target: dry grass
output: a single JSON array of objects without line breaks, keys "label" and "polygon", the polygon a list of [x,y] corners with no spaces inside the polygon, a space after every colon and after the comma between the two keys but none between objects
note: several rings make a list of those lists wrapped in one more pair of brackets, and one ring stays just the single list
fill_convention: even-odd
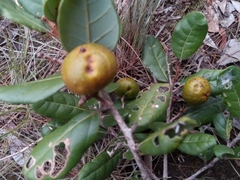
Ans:
[{"label": "dry grass", "polygon": [[[181,64],[178,61],[173,55],[171,51],[170,44],[171,33],[178,20],[172,20],[163,27],[166,21],[168,21],[171,14],[165,13],[152,13],[161,11],[162,3],[158,4],[152,0],[146,1],[133,1],[127,4],[123,7],[121,6],[124,1],[119,2],[119,10],[120,16],[123,22],[123,34],[117,47],[115,53],[118,59],[119,69],[116,80],[121,77],[130,77],[136,80],[143,90],[151,84],[155,82],[154,78],[148,73],[141,60],[141,52],[145,35],[150,34],[155,35],[163,45],[164,49],[170,56],[172,60],[175,88],[177,88],[182,79],[204,68],[213,69],[225,68],[216,66],[216,62],[220,56],[220,52],[207,46],[203,46],[197,53]],[[44,78],[58,71],[61,67],[57,64],[53,64],[43,59],[36,58],[36,53],[43,52],[56,59],[62,59],[65,54],[60,42],[46,34],[36,32],[15,24],[6,19],[2,18],[0,21],[0,86],[11,85],[35,80]],[[41,139],[41,126],[50,119],[35,114],[27,105],[14,105],[0,101],[0,179],[24,180],[21,170],[22,167],[16,163],[11,152],[12,146],[19,146],[18,151],[31,144],[34,144]],[[90,148],[79,163],[69,174],[65,179],[76,179],[77,175],[83,164],[91,160],[107,147],[117,145],[113,143],[118,139],[111,133],[103,140],[96,143]],[[114,171],[109,179],[131,179],[134,173],[139,174],[135,162],[126,160],[121,162],[116,170]],[[182,108],[180,92],[176,90],[174,96],[173,111],[173,116],[177,115]],[[153,168],[159,177],[162,170],[158,165],[162,163],[162,157],[157,157],[154,159],[155,165]],[[228,36],[234,36],[239,38],[237,31],[238,24],[234,23],[229,29]],[[173,155],[171,164],[177,168],[181,169],[176,156]],[[221,36],[212,33],[211,37],[216,40]],[[23,144],[14,144],[11,139],[18,140]],[[111,129],[118,135],[118,129]],[[30,146],[26,151],[31,150]]]}]

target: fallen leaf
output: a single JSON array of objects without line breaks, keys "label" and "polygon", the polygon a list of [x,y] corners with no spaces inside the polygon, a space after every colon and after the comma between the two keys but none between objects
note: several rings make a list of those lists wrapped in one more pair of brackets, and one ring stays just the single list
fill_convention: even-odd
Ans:
[{"label": "fallen leaf", "polygon": [[226,7],[227,3],[227,0],[223,0],[223,1],[218,3],[219,8],[224,15]]},{"label": "fallen leaf", "polygon": [[205,13],[204,13],[206,17],[208,24],[208,31],[211,32],[218,32],[219,30],[219,20],[217,15],[214,10],[212,6],[208,6],[210,7],[207,7]]},{"label": "fallen leaf", "polygon": [[233,14],[229,14],[231,15],[229,17],[225,17],[224,19],[220,21],[220,23],[222,26],[223,27],[229,27],[235,20],[235,18]]},{"label": "fallen leaf", "polygon": [[232,2],[231,0],[232,4],[236,10],[240,13],[240,2],[234,1],[232,0]]},{"label": "fallen leaf", "polygon": [[231,63],[240,61],[240,41],[236,39],[232,39],[228,41],[223,51],[223,54],[222,57],[216,62],[220,65],[225,65]]},{"label": "fallen leaf", "polygon": [[216,49],[218,49],[218,48],[215,43],[209,35],[208,33],[205,38],[203,43],[206,45]]}]

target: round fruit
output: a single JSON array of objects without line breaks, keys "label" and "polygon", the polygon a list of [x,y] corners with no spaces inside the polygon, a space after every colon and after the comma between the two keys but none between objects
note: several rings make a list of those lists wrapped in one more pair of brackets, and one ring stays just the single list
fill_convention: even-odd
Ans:
[{"label": "round fruit", "polygon": [[199,105],[203,103],[209,98],[211,90],[211,87],[209,83],[205,78],[197,76],[198,77],[193,77],[188,80],[185,84],[183,88],[182,96],[185,101],[189,104],[194,105]]},{"label": "round fruit", "polygon": [[129,78],[122,78],[117,81],[117,82],[119,85],[118,89],[114,91],[118,96],[123,97],[123,95],[125,99],[132,99],[136,97],[138,95],[139,91],[139,87],[138,85],[133,79]]},{"label": "round fruit", "polygon": [[61,71],[63,80],[68,89],[77,94],[82,95],[92,95],[96,93],[103,88],[112,81],[115,76],[117,72],[117,61],[115,55],[108,49],[104,46],[99,44],[92,43],[88,44],[85,44],[77,47],[70,52],[66,57],[63,62]]}]

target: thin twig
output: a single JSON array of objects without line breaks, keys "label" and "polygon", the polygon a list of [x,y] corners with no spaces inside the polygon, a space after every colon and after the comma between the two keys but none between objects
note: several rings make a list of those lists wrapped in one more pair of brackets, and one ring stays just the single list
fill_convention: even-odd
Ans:
[{"label": "thin twig", "polygon": [[[196,179],[197,176],[206,170],[214,166],[219,160],[219,158],[214,158],[212,161],[200,169],[195,173],[189,177],[184,180],[191,180]],[[240,132],[233,140],[229,145],[229,147],[231,147],[235,145],[240,139]]]},{"label": "thin twig", "polygon": [[148,169],[145,165],[139,154],[137,145],[135,144],[132,133],[132,129],[128,127],[115,107],[111,99],[106,91],[102,90],[101,92],[105,100],[109,101],[109,109],[114,118],[117,122],[123,134],[127,141],[128,146],[133,155],[136,162],[138,166],[141,173],[141,175],[144,180],[148,180],[159,179],[151,172]]},{"label": "thin twig", "polygon": [[[167,68],[168,78],[170,89],[170,95],[169,102],[167,110],[166,122],[169,123],[170,123],[171,118],[171,114],[172,98],[173,98],[172,91],[173,83],[171,77],[170,65],[171,65],[168,61],[168,55],[166,52],[166,60]],[[164,180],[168,178],[168,156],[169,155],[165,154],[163,160],[163,178]]]}]

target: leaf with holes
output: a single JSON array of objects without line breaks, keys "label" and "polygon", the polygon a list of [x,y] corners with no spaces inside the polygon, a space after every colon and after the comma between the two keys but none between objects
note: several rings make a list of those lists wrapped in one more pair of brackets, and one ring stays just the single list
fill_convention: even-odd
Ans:
[{"label": "leaf with holes", "polygon": [[199,106],[195,106],[191,107],[184,112],[183,115],[186,116],[187,116],[195,120],[199,123],[199,126],[203,124],[212,123],[214,116],[224,111],[226,107],[226,106],[222,101],[220,98],[216,98],[210,97],[205,103]]},{"label": "leaf with holes", "polygon": [[153,36],[148,36],[146,39],[146,40],[143,51],[143,61],[144,65],[148,68],[156,79],[162,82],[168,82],[167,67],[167,60],[166,55],[164,51],[160,42]]},{"label": "leaf with holes", "polygon": [[76,97],[67,93],[63,92],[58,92],[45,99],[31,105],[31,108],[37,113],[50,118],[57,119],[59,120],[57,121],[61,121],[65,122],[69,120],[78,114],[79,114],[82,112],[88,110],[83,107],[79,107],[78,104],[79,99]]},{"label": "leaf with holes", "polygon": [[17,6],[15,2],[11,0],[1,0],[0,3],[0,15],[1,15],[11,20],[20,24],[24,25],[29,28],[32,29],[43,32],[49,31],[46,25],[39,19],[28,13],[18,6]]},{"label": "leaf with holes", "polygon": [[129,115],[129,119],[132,124],[136,123],[140,126],[144,126],[149,124],[157,120],[160,121],[164,121],[167,119],[158,119],[161,115],[165,115],[168,107],[171,90],[169,89],[171,89],[169,84],[155,84],[151,86],[149,90],[141,94],[139,98],[134,101],[133,101],[127,105],[129,107],[130,111]]},{"label": "leaf with holes", "polygon": [[197,125],[196,121],[193,120],[187,117],[181,117],[180,119],[176,121],[171,124],[166,125],[165,127],[149,136],[142,142],[139,145],[139,149],[141,153],[155,156],[169,153],[176,149],[190,130],[191,130]]},{"label": "leaf with holes", "polygon": [[178,149],[184,153],[195,156],[201,155],[201,153],[206,152],[206,150],[216,145],[216,139],[213,135],[207,134],[195,133],[197,134],[190,134],[186,135],[184,139],[178,148]]},{"label": "leaf with holes", "polygon": [[111,174],[114,169],[115,169],[119,162],[122,158],[122,152],[118,150],[119,151],[113,152],[103,152],[99,155],[92,160],[94,161],[88,162],[88,163],[84,165],[79,174],[78,179],[81,180],[102,180],[107,179]]},{"label": "leaf with holes", "polygon": [[45,0],[45,2],[43,8],[44,14],[47,19],[53,22],[56,22],[57,20],[58,11],[58,7],[60,2],[60,0]]},{"label": "leaf with holes", "polygon": [[119,38],[120,29],[119,26],[119,19],[115,7],[113,0],[105,0],[97,1],[87,0],[83,1],[75,0],[65,0],[60,2],[58,10],[58,14],[57,21],[60,38],[65,49],[69,52],[74,48],[79,45],[89,43],[96,43],[101,44],[107,47],[112,51],[115,47]]},{"label": "leaf with holes", "polygon": [[230,113],[233,116],[237,116],[235,117],[240,118],[240,112],[239,114],[240,104],[240,83],[239,79],[240,75],[240,70],[239,68],[235,66],[232,66],[228,68],[219,76],[218,82],[218,86],[222,87],[223,91],[222,92],[222,96],[223,102],[227,105],[227,109]]},{"label": "leaf with holes", "polygon": [[18,84],[12,86],[8,86],[0,87],[0,98],[1,100],[13,103],[21,103],[26,104],[30,103],[35,103],[46,98],[50,96],[56,92],[64,86],[60,72],[56,74],[51,76],[44,79],[26,83]]},{"label": "leaf with holes", "polygon": [[196,52],[201,45],[206,36],[208,30],[208,26],[207,21],[204,15],[200,12],[191,12],[186,15],[176,26],[172,35],[171,44],[172,50],[175,56],[181,60],[183,60],[187,58],[195,52]]},{"label": "leaf with holes", "polygon": [[[51,179],[59,179],[66,175],[80,160],[82,156],[87,149],[97,138],[99,127],[99,118],[98,113],[94,112],[84,112],[75,117],[66,124],[43,138],[32,151],[29,158],[23,168],[23,173],[27,179],[40,179],[44,180]],[[60,149],[57,146],[62,143],[64,143],[64,148]]]},{"label": "leaf with holes", "polygon": [[234,151],[229,147],[224,145],[215,145],[213,149],[215,156],[219,158],[222,158],[223,155],[228,154],[234,155]]},{"label": "leaf with holes", "polygon": [[221,113],[218,114],[214,117],[213,122],[215,128],[218,134],[218,135],[224,139],[228,139],[230,138],[230,134],[232,127],[232,123],[234,122],[230,119],[225,118],[223,114]]},{"label": "leaf with holes", "polygon": [[29,0],[18,0],[18,2],[22,7],[25,11],[36,17],[41,18],[43,15],[43,0],[33,0],[35,1]]}]

